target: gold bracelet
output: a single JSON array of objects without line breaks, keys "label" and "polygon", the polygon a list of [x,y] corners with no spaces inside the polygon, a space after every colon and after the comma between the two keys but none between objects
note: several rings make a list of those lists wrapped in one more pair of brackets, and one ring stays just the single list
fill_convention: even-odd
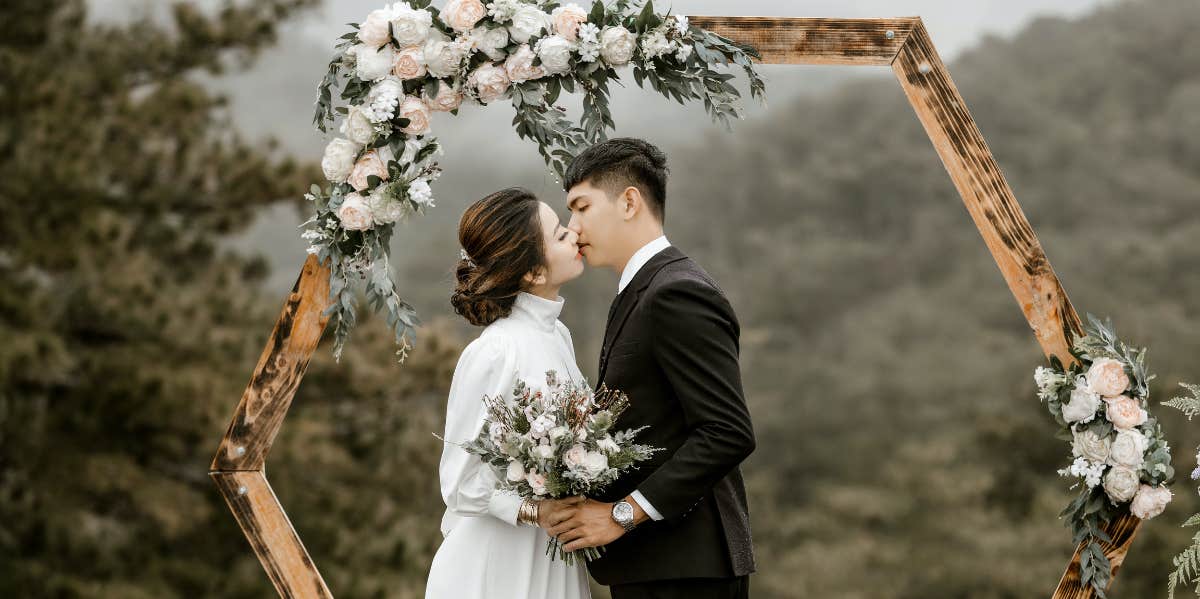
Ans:
[{"label": "gold bracelet", "polygon": [[522,500],[518,514],[518,522],[533,526],[537,526],[537,504],[526,498]]}]

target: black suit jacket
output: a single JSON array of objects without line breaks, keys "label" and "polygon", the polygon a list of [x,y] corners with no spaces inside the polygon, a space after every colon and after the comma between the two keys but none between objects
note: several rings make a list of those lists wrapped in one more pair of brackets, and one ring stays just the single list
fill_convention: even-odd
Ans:
[{"label": "black suit jacket", "polygon": [[613,303],[600,360],[599,381],[630,396],[631,404],[618,420],[615,430],[648,426],[638,437],[639,442],[665,448],[636,470],[622,477],[598,500],[616,501],[638,489],[665,520],[648,520],[607,547],[604,556],[588,565],[594,579],[607,585],[670,579],[744,576],[755,570],[744,482],[738,466],[755,448],[755,439],[743,393],[738,359],[740,327],[731,306],[711,276],[676,248],[669,246],[646,263]]}]

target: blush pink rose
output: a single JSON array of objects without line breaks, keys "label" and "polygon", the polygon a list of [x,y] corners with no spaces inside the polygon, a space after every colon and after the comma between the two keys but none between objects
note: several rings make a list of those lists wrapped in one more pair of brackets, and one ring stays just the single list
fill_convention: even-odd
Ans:
[{"label": "blush pink rose", "polygon": [[337,212],[337,216],[344,229],[351,230],[367,230],[373,226],[374,220],[371,212],[364,198],[356,193],[350,193],[344,199]]},{"label": "blush pink rose", "polygon": [[1130,506],[1131,513],[1135,516],[1144,520],[1152,518],[1162,513],[1172,499],[1172,492],[1165,487],[1155,487],[1145,484],[1141,485]]},{"label": "blush pink rose", "polygon": [[577,41],[577,37],[579,26],[587,21],[587,14],[582,7],[576,4],[567,4],[552,10],[551,17],[555,33],[572,42]]},{"label": "blush pink rose", "polygon": [[509,55],[505,62],[505,69],[509,79],[513,84],[541,78],[545,75],[545,68],[532,65],[536,55],[528,44],[522,44],[516,51]]},{"label": "blush pink rose", "polygon": [[1093,362],[1086,374],[1086,378],[1089,386],[1095,392],[1107,397],[1121,395],[1128,387],[1130,382],[1122,363],[1112,358],[1102,358]]},{"label": "blush pink rose", "polygon": [[362,155],[358,160],[349,175],[348,182],[355,190],[360,192],[369,188],[369,177],[373,175],[378,177],[382,180],[388,179],[386,164],[377,150],[370,150]]},{"label": "blush pink rose", "polygon": [[475,90],[479,101],[486,104],[504,97],[510,86],[510,80],[505,69],[491,64],[484,64],[471,73],[468,78],[468,85]]},{"label": "blush pink rose", "polygon": [[462,94],[461,90],[453,86],[444,83],[439,86],[437,94],[428,104],[431,110],[443,112],[449,112],[456,109],[460,106],[462,99]]},{"label": "blush pink rose", "polygon": [[387,11],[380,9],[371,12],[360,26],[357,35],[358,39],[367,45],[373,48],[379,48],[390,41],[390,36],[388,15]]},{"label": "blush pink rose", "polygon": [[1125,395],[1104,399],[1107,405],[1106,410],[1107,419],[1118,429],[1125,430],[1130,430],[1145,423],[1148,417],[1146,410],[1141,407],[1139,402]]},{"label": "blush pink rose", "polygon": [[409,120],[409,124],[400,130],[410,135],[422,135],[428,133],[430,129],[431,112],[429,106],[419,98],[414,96],[406,96],[400,105],[399,110],[399,116]]},{"label": "blush pink rose", "polygon": [[396,53],[393,61],[393,65],[392,73],[401,80],[406,80],[419,78],[424,76],[426,72],[422,47],[418,46],[409,46]]},{"label": "blush pink rose", "polygon": [[480,0],[448,0],[440,12],[442,21],[456,31],[465,32],[470,30],[487,15],[487,9]]}]

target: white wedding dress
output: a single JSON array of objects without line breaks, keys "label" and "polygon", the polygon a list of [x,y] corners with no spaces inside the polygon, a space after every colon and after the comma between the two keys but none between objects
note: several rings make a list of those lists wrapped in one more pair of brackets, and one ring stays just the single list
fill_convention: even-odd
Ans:
[{"label": "white wedding dress", "polygon": [[[552,561],[545,551],[549,537],[541,528],[516,523],[520,499],[513,493],[496,490],[498,479],[491,468],[461,448],[448,442],[444,447],[439,468],[441,494],[447,507],[440,526],[444,539],[433,560],[427,584],[426,599],[585,599],[591,597],[585,565],[567,566],[560,558]],[[486,327],[479,337],[464,349],[454,373],[447,406],[446,441],[460,443],[474,439],[484,424],[485,412],[482,396],[509,396],[518,377],[524,380],[533,390],[544,389],[548,369],[580,383],[583,378],[577,366],[569,331],[558,319],[564,301],[552,301],[522,292],[516,299],[512,313]]]}]

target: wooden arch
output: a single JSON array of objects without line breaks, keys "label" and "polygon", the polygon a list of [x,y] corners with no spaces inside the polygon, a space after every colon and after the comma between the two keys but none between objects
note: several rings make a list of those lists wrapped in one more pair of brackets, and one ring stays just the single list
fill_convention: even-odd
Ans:
[{"label": "wooden arch", "polygon": [[[1068,366],[1075,361],[1068,350],[1073,339],[1083,334],[1081,323],[1033,231],[947,71],[919,17],[886,19],[840,19],[692,16],[690,23],[759,49],[762,63],[781,64],[891,66],[1046,356],[1057,356]],[[285,598],[315,598],[332,596],[264,476],[265,459],[328,320],[321,315],[329,303],[329,270],[310,255],[286,302],[213,461],[210,473],[278,592]],[[1106,529],[1114,543],[1103,545],[1116,574],[1142,521],[1127,512]],[[1053,599],[1093,597],[1092,587],[1080,585],[1080,546],[1077,550],[1052,595]]]}]

